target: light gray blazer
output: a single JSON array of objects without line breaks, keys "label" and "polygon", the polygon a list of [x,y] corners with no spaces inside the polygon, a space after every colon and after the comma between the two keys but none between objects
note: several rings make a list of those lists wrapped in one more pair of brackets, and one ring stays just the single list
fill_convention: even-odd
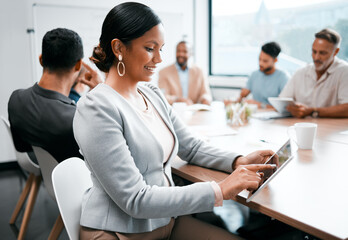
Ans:
[{"label": "light gray blazer", "polygon": [[[175,187],[172,179],[171,164],[176,155],[190,163],[228,172],[232,172],[232,164],[237,154],[217,149],[194,137],[184,123],[180,120],[167,102],[159,89],[149,84],[139,85],[139,89],[153,105],[174,136],[175,142],[173,151],[168,161],[163,165],[163,151],[160,144],[142,121],[133,108],[121,95],[106,84],[100,84],[79,100],[73,123],[74,134],[81,151],[85,158],[86,165],[90,169],[93,187],[85,193],[82,206],[82,214],[80,224],[86,227],[117,232],[131,233],[148,232],[168,224],[171,217],[213,210],[215,199],[214,191],[210,182],[195,183],[191,185],[182,187]],[[169,180],[171,187],[166,187],[165,175]]]}]

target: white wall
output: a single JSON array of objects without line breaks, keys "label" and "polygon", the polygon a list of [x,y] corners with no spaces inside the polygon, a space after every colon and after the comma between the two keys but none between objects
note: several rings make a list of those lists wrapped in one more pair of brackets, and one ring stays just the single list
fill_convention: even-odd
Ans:
[{"label": "white wall", "polygon": [[[41,4],[87,6],[94,7],[106,7],[110,9],[119,3],[126,1],[103,0],[98,1],[90,0],[77,0],[73,1],[69,0],[19,0],[15,1],[11,0],[2,0],[0,11],[0,30],[1,34],[0,43],[0,105],[0,115],[8,117],[7,110],[7,105],[10,94],[16,89],[21,88],[27,88],[40,79],[33,79],[33,74],[31,60],[39,58],[36,56],[32,56],[31,49],[32,42],[29,34],[26,33],[26,29],[33,27],[33,18],[32,5],[35,3]],[[194,25],[194,20],[193,7],[195,2],[200,11],[196,11],[197,16],[203,17],[200,13],[205,11],[205,4],[207,0],[200,1],[192,0],[155,0],[147,1],[143,0],[142,2],[159,12],[178,13],[182,13],[184,22],[183,31],[188,37],[189,42],[193,40]],[[0,162],[10,161],[15,159],[14,150],[12,143],[3,125],[4,124],[0,124]],[[204,51],[197,51],[200,60],[199,64],[205,65],[207,57],[204,57]],[[175,62],[174,54],[175,49],[165,49],[165,51],[172,51],[171,56],[172,60],[166,60]],[[205,48],[203,44],[199,43],[199,48]],[[199,28],[204,29],[203,24]],[[170,29],[165,30],[170,32]],[[202,33],[205,31],[198,31]]]},{"label": "white wall", "polygon": [[[27,9],[27,5],[25,0],[20,1],[3,0],[1,4],[0,13],[0,30],[1,34],[0,43],[0,85],[0,115],[7,117],[7,104],[9,97],[13,90],[30,86],[32,84],[31,75],[29,53],[30,55],[30,44],[28,36],[26,33],[28,12]],[[15,159],[15,156],[13,146],[9,136],[4,126],[1,121],[0,128],[0,161],[7,161]]]}]

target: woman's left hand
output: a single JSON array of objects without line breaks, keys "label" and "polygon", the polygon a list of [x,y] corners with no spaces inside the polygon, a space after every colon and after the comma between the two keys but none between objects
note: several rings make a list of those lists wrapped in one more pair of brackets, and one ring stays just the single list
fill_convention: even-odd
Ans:
[{"label": "woman's left hand", "polygon": [[[237,168],[239,165],[258,164],[263,164],[275,153],[271,150],[261,150],[250,153],[246,156],[241,156],[236,159],[233,164],[233,170]],[[269,162],[269,163],[278,165],[277,166],[278,168],[279,164],[279,160],[278,155],[274,155],[274,156],[271,162]]]}]

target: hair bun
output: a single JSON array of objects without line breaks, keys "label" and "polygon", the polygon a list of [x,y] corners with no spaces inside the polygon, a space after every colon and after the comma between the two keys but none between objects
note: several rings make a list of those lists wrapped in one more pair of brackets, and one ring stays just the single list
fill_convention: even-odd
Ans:
[{"label": "hair bun", "polygon": [[98,46],[94,47],[92,55],[89,59],[95,63],[99,70],[103,71],[104,72],[108,72],[109,70],[109,68],[106,63],[106,54],[102,48],[101,48],[99,44]]}]

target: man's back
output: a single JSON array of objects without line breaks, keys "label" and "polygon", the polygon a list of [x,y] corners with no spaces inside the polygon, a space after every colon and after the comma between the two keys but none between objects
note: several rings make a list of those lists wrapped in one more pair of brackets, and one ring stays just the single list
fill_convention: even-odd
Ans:
[{"label": "man's back", "polygon": [[8,105],[9,118],[16,149],[19,151],[31,151],[31,145],[42,147],[50,153],[60,162],[67,158],[75,156],[82,157],[79,152],[79,148],[73,136],[72,123],[76,107],[72,100],[60,93],[45,89],[36,84],[28,89],[23,89],[14,91],[11,96]]}]

